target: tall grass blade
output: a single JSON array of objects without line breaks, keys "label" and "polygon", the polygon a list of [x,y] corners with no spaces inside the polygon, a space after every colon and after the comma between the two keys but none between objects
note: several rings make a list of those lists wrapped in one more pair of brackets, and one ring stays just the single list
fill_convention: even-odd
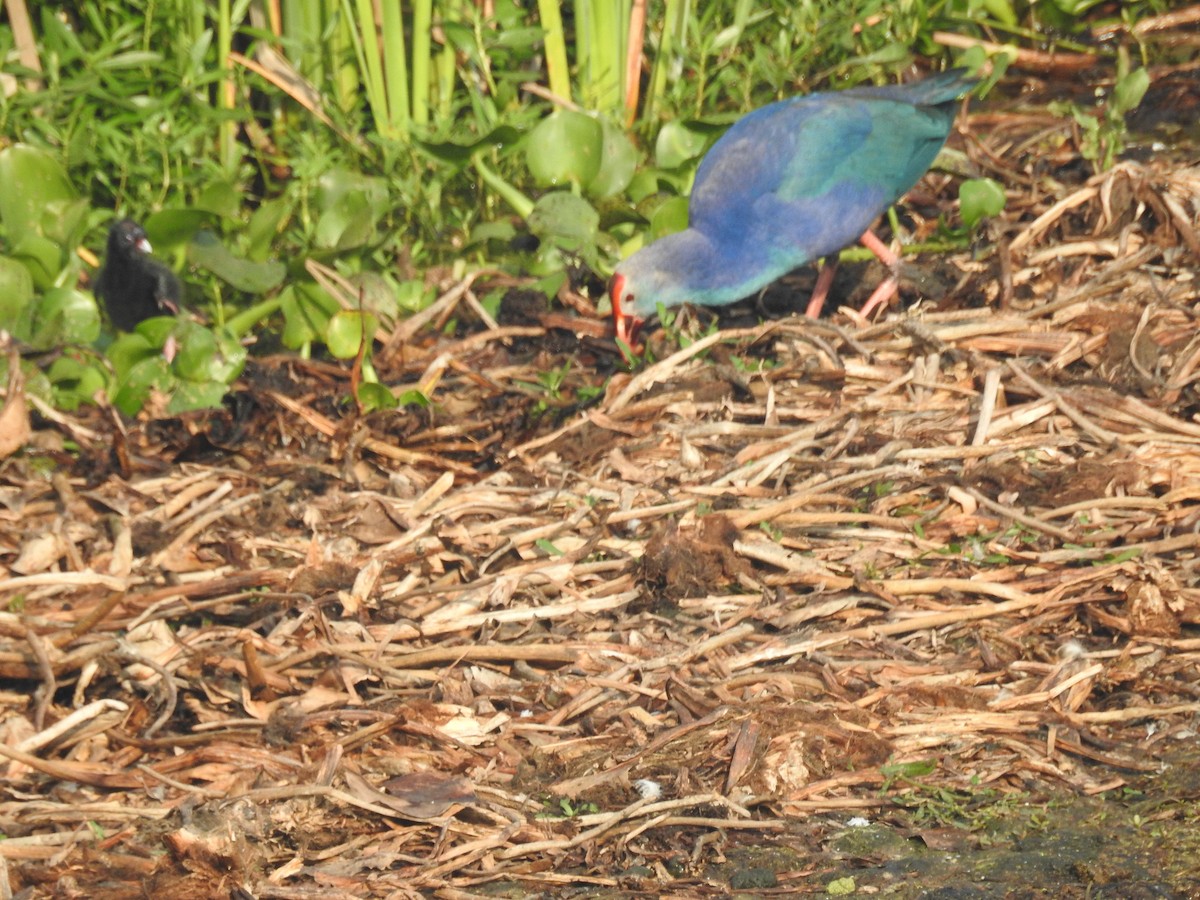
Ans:
[{"label": "tall grass blade", "polygon": [[568,65],[564,32],[559,3],[554,0],[538,0],[539,19],[543,30],[547,73],[551,92],[560,98],[570,101],[571,97],[570,69]]},{"label": "tall grass blade", "polygon": [[380,129],[386,137],[403,137],[408,135],[410,120],[409,74],[400,0],[386,0],[381,3],[382,25],[382,42],[381,51],[383,58],[388,115],[386,129]]},{"label": "tall grass blade", "polygon": [[431,70],[434,61],[432,57],[432,0],[415,0],[413,8],[412,67],[412,119],[415,124],[423,126],[428,123],[429,117],[430,84]]}]

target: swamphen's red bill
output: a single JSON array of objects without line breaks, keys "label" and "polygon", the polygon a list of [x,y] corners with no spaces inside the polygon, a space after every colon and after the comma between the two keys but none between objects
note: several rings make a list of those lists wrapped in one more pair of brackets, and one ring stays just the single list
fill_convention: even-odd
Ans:
[{"label": "swamphen's red bill", "polygon": [[630,342],[641,322],[653,315],[659,305],[669,308],[688,302],[711,306],[727,305],[757,292],[795,268],[833,254],[861,239],[876,219],[927,171],[950,132],[959,99],[976,83],[960,68],[905,85],[856,88],[783,100],[751,112],[735,123],[710,149],[698,167],[688,209],[688,228],[651,243],[618,264],[610,287],[617,336]]},{"label": "swamphen's red bill", "polygon": [[628,306],[628,300],[633,299],[625,297],[625,278],[620,274],[615,274],[610,283],[610,293],[612,310],[617,338],[624,343],[632,350],[637,351],[636,341],[641,328],[644,323],[644,319],[624,311],[623,306]]}]

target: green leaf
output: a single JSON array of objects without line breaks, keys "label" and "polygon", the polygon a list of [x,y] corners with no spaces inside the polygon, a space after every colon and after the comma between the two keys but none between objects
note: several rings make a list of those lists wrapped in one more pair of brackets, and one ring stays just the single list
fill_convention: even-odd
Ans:
[{"label": "green leaf", "polygon": [[164,347],[167,341],[176,331],[178,323],[174,317],[168,316],[156,316],[142,321],[136,326],[135,331],[146,339],[149,345],[156,353]]},{"label": "green leaf", "polygon": [[450,142],[431,142],[416,140],[412,141],[415,148],[423,152],[437,162],[458,166],[466,166],[477,151],[493,148],[508,148],[515,147],[522,137],[521,133],[511,126],[501,126],[494,129],[476,141],[468,144],[462,144]]},{"label": "green leaf", "polygon": [[969,229],[973,229],[983,219],[999,215],[1005,208],[1006,198],[1005,191],[1002,185],[990,178],[970,179],[962,183],[959,190],[960,212],[963,222]]},{"label": "green leaf", "polygon": [[377,382],[361,382],[358,387],[358,400],[366,412],[397,408],[398,401],[394,394],[385,386]]},{"label": "green leaf", "polygon": [[622,129],[605,119],[601,122],[602,132],[602,149],[599,169],[596,174],[586,185],[586,191],[590,196],[601,199],[618,195],[627,188],[634,175],[638,160],[638,154],[632,142]]},{"label": "green leaf", "polygon": [[375,226],[370,204],[366,196],[360,193],[349,193],[339,198],[338,202],[327,209],[318,218],[313,241],[318,248],[326,249],[347,250],[364,246],[375,237]]},{"label": "green leaf", "polygon": [[1078,17],[1092,7],[1097,5],[1104,0],[1054,0],[1053,5],[1066,14],[1071,17]]},{"label": "green leaf", "polygon": [[186,243],[203,228],[214,221],[213,213],[194,208],[186,209],[165,209],[151,215],[143,222],[143,226],[151,243],[158,250]]},{"label": "green leaf", "polygon": [[430,400],[423,392],[417,389],[409,389],[400,394],[397,398],[397,406],[407,406],[411,405],[426,408],[430,406]]},{"label": "green leaf", "polygon": [[372,271],[363,271],[350,276],[348,280],[355,292],[353,296],[358,306],[385,321],[394,321],[399,312],[398,297],[392,283],[382,274]]},{"label": "green leaf", "polygon": [[0,256],[0,329],[15,332],[34,295],[33,278],[28,268],[20,262],[9,257]]},{"label": "green leaf", "polygon": [[1140,68],[1129,72],[1117,80],[1113,93],[1112,106],[1115,113],[1122,116],[1134,110],[1141,102],[1150,85],[1150,79],[1147,69]]},{"label": "green leaf", "polygon": [[525,146],[526,163],[537,184],[542,187],[555,186],[572,182],[582,186],[590,183],[599,174],[604,143],[604,133],[600,122],[591,115],[559,108],[536,125],[528,136]]},{"label": "green leaf", "polygon": [[94,298],[90,295],[73,288],[58,287],[47,290],[36,304],[29,341],[35,347],[46,348],[67,344],[90,344],[98,338],[101,326],[100,313]]},{"label": "green leaf", "polygon": [[274,240],[292,211],[293,203],[290,197],[281,197],[262,202],[251,216],[245,232],[245,249],[249,258],[260,262],[266,259],[270,254]]},{"label": "green leaf", "polygon": [[693,128],[679,121],[673,121],[665,123],[657,135],[655,149],[655,162],[659,168],[672,169],[700,156],[708,144],[708,137],[704,130]]},{"label": "green leaf", "polygon": [[378,321],[372,314],[355,311],[341,310],[330,319],[325,335],[325,342],[334,358],[349,359],[356,357],[365,342],[368,352],[373,335],[378,325]]},{"label": "green leaf", "polygon": [[599,214],[587,201],[566,191],[559,191],[546,194],[538,200],[528,219],[529,229],[541,239],[567,249],[580,249],[594,246],[599,228]]},{"label": "green leaf", "polygon": [[12,256],[20,261],[27,267],[37,288],[43,291],[55,284],[63,266],[63,252],[59,244],[36,233],[28,233],[18,239],[12,248]]},{"label": "green leaf", "polygon": [[1015,29],[1018,24],[1018,17],[1011,3],[1006,0],[983,0],[983,5],[987,12],[999,22],[1010,28]]},{"label": "green leaf", "polygon": [[400,311],[409,314],[418,312],[428,307],[436,298],[436,290],[432,287],[428,287],[422,279],[414,279],[403,282],[397,287],[395,299]]},{"label": "green leaf", "polygon": [[124,414],[133,416],[141,409],[153,389],[168,394],[176,383],[167,362],[158,352],[134,364],[120,383],[116,394],[112,399],[113,404]]},{"label": "green leaf", "polygon": [[0,214],[0,224],[10,237],[48,233],[47,224],[53,223],[52,208],[64,209],[77,201],[77,194],[60,163],[47,152],[25,144],[14,144],[0,151]]},{"label": "green leaf", "polygon": [[212,273],[236,289],[253,294],[263,294],[278,286],[286,276],[286,267],[281,263],[273,261],[255,262],[239,257],[227,249],[210,230],[202,230],[194,236],[188,246],[188,258],[191,263]]},{"label": "green leaf", "polygon": [[82,359],[66,355],[62,355],[55,359],[47,370],[46,374],[52,384],[54,403],[57,408],[67,411],[74,411],[82,404],[92,402],[97,392],[110,388],[110,374],[97,358]]},{"label": "green leaf", "polygon": [[361,246],[374,239],[377,224],[389,210],[390,200],[387,184],[383,179],[364,175],[342,168],[333,168],[321,175],[315,199],[319,212],[316,236],[317,246],[330,249],[344,249]]},{"label": "green leaf", "polygon": [[322,338],[328,327],[329,320],[339,309],[337,301],[315,283],[301,282],[284,288],[280,295],[281,311],[284,316],[284,329],[281,338],[283,344],[290,349],[298,349]]},{"label": "green leaf", "polygon": [[680,231],[686,228],[688,224],[688,199],[684,197],[672,197],[659,205],[650,218],[650,237],[655,240],[666,235]]},{"label": "green leaf", "polygon": [[221,407],[224,397],[228,392],[228,384],[220,380],[203,382],[181,382],[172,392],[166,411],[172,415],[194,410]]},{"label": "green leaf", "polygon": [[193,204],[194,208],[200,211],[214,214],[223,218],[233,219],[239,215],[245,198],[240,190],[228,181],[222,180],[211,182],[205,186]]},{"label": "green leaf", "polygon": [[175,334],[180,346],[173,360],[174,369],[180,377],[190,382],[199,383],[217,382],[227,386],[240,374],[245,364],[246,352],[240,343],[223,333],[218,333],[192,322],[178,323]]},{"label": "green leaf", "polygon": [[161,345],[155,346],[140,330],[118,336],[108,347],[106,354],[112,365],[119,381],[124,382],[137,364],[144,360],[158,356]]}]

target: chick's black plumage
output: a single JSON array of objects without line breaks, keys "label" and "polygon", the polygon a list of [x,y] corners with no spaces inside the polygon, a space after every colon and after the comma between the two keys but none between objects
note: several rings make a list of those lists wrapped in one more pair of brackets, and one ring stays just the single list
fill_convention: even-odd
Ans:
[{"label": "chick's black plumage", "polygon": [[179,280],[169,268],[150,257],[151,247],[143,229],[134,221],[126,219],[114,224],[109,231],[105,263],[94,287],[96,296],[102,300],[115,327],[126,332],[133,329],[142,321],[153,316],[178,314],[182,290]]}]

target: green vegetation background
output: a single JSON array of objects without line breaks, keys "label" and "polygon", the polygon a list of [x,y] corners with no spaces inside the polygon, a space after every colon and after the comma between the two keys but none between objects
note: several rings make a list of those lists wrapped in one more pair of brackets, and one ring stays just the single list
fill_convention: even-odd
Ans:
[{"label": "green vegetation background", "polygon": [[[894,80],[922,57],[926,67],[987,62],[982,48],[951,54],[939,40],[940,31],[1004,44],[1088,50],[1074,37],[1106,10],[1128,22],[1166,9],[1167,2],[1108,4],[1085,0],[1022,3],[1005,0],[813,0],[576,0],[566,4],[511,0],[405,0],[381,4],[377,22],[371,0],[246,0],[61,3],[17,1],[0,22],[0,186],[0,326],[34,349],[58,351],[47,365],[28,363],[30,390],[68,410],[104,391],[123,412],[135,413],[155,388],[170,396],[173,411],[216,404],[244,364],[248,334],[295,351],[354,359],[368,334],[433,302],[431,271],[497,268],[532,277],[550,302],[573,265],[605,276],[617,260],[646,241],[683,226],[692,174],[705,149],[737,115],[773,100],[818,89]],[[126,215],[144,223],[158,254],[185,275],[188,305],[204,319],[152,320],[128,336],[106,330],[89,288],[109,223]],[[1108,106],[1113,121],[1074,109],[1083,127],[1096,126],[1095,159],[1110,164],[1123,111],[1136,105],[1146,87],[1124,48],[1099,48],[1123,61],[1126,93]],[[363,403],[384,407],[398,401],[374,376],[367,354]],[[993,82],[1011,57],[992,51]],[[169,361],[161,350],[170,340],[183,350]]]}]

